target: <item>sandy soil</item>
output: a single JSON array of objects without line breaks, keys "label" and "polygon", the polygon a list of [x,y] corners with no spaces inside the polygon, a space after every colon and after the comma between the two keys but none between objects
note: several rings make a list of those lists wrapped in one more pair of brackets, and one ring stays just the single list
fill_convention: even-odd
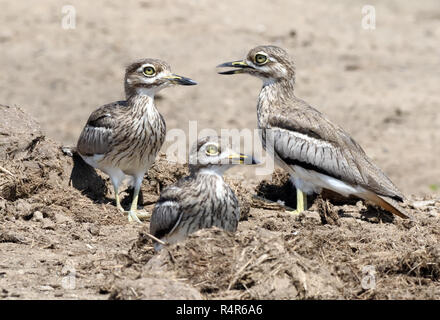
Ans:
[{"label": "sandy soil", "polygon": [[[273,1],[269,2],[203,1],[69,1],[77,10],[76,30],[65,30],[61,27],[62,5],[59,1],[42,0],[35,4],[0,0],[0,67],[0,103],[11,108],[0,107],[0,166],[12,173],[0,172],[0,298],[98,298],[339,298],[362,299],[386,298],[439,299],[440,255],[438,245],[440,238],[440,114],[438,39],[440,35],[440,7],[435,0],[418,3],[395,1],[370,1],[376,8],[376,30],[361,29],[363,1]],[[130,224],[115,210],[109,180],[62,152],[60,146],[74,144],[90,112],[100,105],[123,98],[123,67],[135,58],[157,57],[168,61],[175,72],[195,79],[200,85],[189,88],[173,88],[163,92],[157,105],[166,120],[168,129],[178,128],[188,131],[188,120],[198,120],[198,128],[256,128],[255,105],[260,84],[257,80],[242,76],[224,77],[216,75],[215,66],[222,62],[242,58],[252,46],[270,43],[285,47],[295,59],[297,71],[297,95],[322,111],[333,121],[343,126],[410,199],[406,209],[415,217],[415,222],[407,223],[359,202],[342,203],[317,199],[309,211],[298,217],[289,216],[280,206],[256,200],[250,196],[257,193],[270,199],[294,203],[292,187],[285,184],[285,176],[278,170],[271,181],[263,181],[250,170],[234,170],[228,175],[243,203],[243,220],[234,236],[215,230],[200,231],[186,242],[154,255],[151,242],[145,235],[148,227]],[[160,190],[186,173],[186,167],[159,161],[143,184],[143,198],[146,209],[151,210]],[[367,265],[375,269],[376,289],[362,289],[362,283]],[[74,289],[66,289],[66,282],[75,279]]]},{"label": "sandy soil", "polygon": [[[280,201],[292,207],[295,191],[282,170],[275,171],[271,179],[253,186],[248,180],[227,178],[241,202],[241,220],[237,233],[232,235],[219,230],[201,230],[179,245],[168,246],[156,255],[148,234],[148,220],[143,225],[127,222],[127,218],[115,208],[109,179],[97,173],[76,156],[66,155],[59,144],[44,136],[36,122],[20,109],[0,105],[0,114],[4,120],[0,127],[0,166],[3,170],[0,176],[0,297],[8,299],[78,299],[199,299],[203,298],[256,299],[307,299],[311,298],[388,299],[439,299],[440,253],[438,244],[440,237],[440,200],[432,197],[411,198],[405,207],[415,221],[396,219],[387,213],[355,200],[341,202],[335,198],[315,198],[309,210],[298,216],[286,212]],[[144,207],[150,212],[162,189],[188,173],[186,165],[170,164],[162,154],[151,169],[142,189]],[[131,195],[125,192],[123,204],[128,208]]]}]

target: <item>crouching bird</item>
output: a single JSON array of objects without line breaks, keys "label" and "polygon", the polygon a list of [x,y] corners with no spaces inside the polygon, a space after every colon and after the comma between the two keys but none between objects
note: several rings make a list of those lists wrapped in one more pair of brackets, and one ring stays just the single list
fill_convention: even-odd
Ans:
[{"label": "crouching bird", "polygon": [[[224,172],[236,164],[254,164],[258,162],[252,157],[238,153],[232,150],[228,140],[215,136],[200,138],[192,147],[189,158],[189,165],[190,175],[180,180],[175,184],[168,187],[162,191],[153,211],[150,223],[150,233],[157,238],[167,243],[173,243],[183,240],[190,234],[200,229],[216,226],[230,232],[236,231],[240,215],[239,203],[233,191],[223,179]],[[156,242],[155,249],[160,250],[162,245]]]},{"label": "crouching bird", "polygon": [[137,212],[138,197],[144,175],[153,163],[164,141],[166,132],[166,125],[162,116],[155,107],[154,100],[155,94],[162,89],[174,85],[196,85],[193,80],[172,73],[170,67],[166,62],[155,59],[146,59],[132,63],[126,68],[124,84],[125,86],[126,100],[111,103],[100,107],[91,114],[79,138],[77,145],[77,150],[85,162],[109,175],[114,188],[117,209],[124,212],[119,199],[119,186],[126,175],[133,176],[134,192],[131,207],[128,213],[128,220],[140,222],[139,218],[145,217],[146,213]]},{"label": "crouching bird", "polygon": [[345,196],[353,195],[372,202],[386,210],[402,218],[409,218],[403,209],[398,205],[404,201],[403,195],[379,167],[374,164],[367,156],[362,148],[350,135],[337,125],[331,122],[319,111],[294,95],[295,73],[294,63],[284,49],[274,46],[259,46],[250,50],[245,59],[221,64],[217,67],[231,67],[236,69],[220,72],[220,74],[249,74],[262,79],[263,85],[259,95],[257,110],[258,126],[261,130],[262,143],[267,152],[272,155],[277,163],[291,174],[292,179],[297,191],[297,206],[296,213],[304,211],[307,207],[306,194],[319,193],[325,188]]}]

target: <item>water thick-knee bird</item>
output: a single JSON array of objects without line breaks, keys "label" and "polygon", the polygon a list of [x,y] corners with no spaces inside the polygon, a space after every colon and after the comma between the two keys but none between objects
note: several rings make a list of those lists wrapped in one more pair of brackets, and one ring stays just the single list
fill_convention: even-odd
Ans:
[{"label": "water thick-knee bird", "polygon": [[180,85],[196,85],[193,80],[172,73],[170,67],[166,62],[156,59],[144,59],[131,64],[126,68],[124,84],[125,86],[126,100],[114,102],[100,107],[91,114],[79,138],[77,145],[77,151],[86,162],[93,167],[97,168],[109,175],[114,188],[116,205],[119,210],[124,211],[121,205],[118,192],[120,184],[126,175],[132,176],[134,183],[134,192],[131,207],[128,213],[128,220],[140,222],[139,218],[146,215],[137,211],[138,197],[144,175],[153,163],[164,141],[166,132],[166,125],[164,119],[155,106],[154,101],[155,94],[162,89],[175,84]]},{"label": "water thick-knee bird", "polygon": [[[253,157],[238,153],[231,149],[229,140],[215,136],[200,138],[191,149],[189,160],[190,175],[180,180],[175,184],[168,187],[162,191],[153,211],[150,223],[150,234],[168,243],[173,243],[183,240],[190,234],[200,229],[216,226],[230,232],[236,231],[240,215],[239,203],[233,191],[223,179],[223,173],[236,164],[254,164],[258,163]],[[162,247],[159,243],[155,243],[156,251]]]},{"label": "water thick-knee bird", "polygon": [[259,46],[250,50],[245,59],[221,64],[217,67],[231,67],[236,69],[225,71],[218,73],[227,75],[245,73],[262,79],[263,85],[259,95],[257,110],[258,127],[260,128],[263,146],[274,158],[277,163],[290,173],[297,190],[297,213],[307,209],[307,199],[305,194],[320,193],[324,187],[345,196],[353,195],[372,202],[392,213],[403,218],[409,218],[399,204],[404,202],[404,197],[383,171],[372,162],[361,147],[350,135],[337,125],[332,123],[320,112],[304,101],[296,97],[294,93],[295,75],[294,63],[284,49],[274,46]]}]

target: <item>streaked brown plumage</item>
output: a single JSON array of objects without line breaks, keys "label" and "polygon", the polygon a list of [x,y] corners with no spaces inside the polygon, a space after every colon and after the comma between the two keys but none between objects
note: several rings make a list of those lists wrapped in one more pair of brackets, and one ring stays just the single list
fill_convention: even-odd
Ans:
[{"label": "streaked brown plumage", "polygon": [[406,214],[398,204],[404,201],[404,197],[387,176],[367,156],[361,146],[340,127],[332,123],[321,113],[294,95],[295,71],[294,65],[287,53],[281,48],[273,46],[260,46],[250,50],[245,60],[225,63],[218,67],[236,67],[240,69],[222,72],[222,74],[248,73],[263,79],[263,85],[259,97],[257,108],[258,125],[262,133],[262,142],[266,150],[273,155],[278,164],[291,173],[295,185],[298,191],[298,212],[305,209],[304,203],[306,198],[302,192],[309,193],[320,193],[323,188],[329,189],[346,196],[355,195],[363,199],[371,201],[392,213],[404,218],[408,218]]},{"label": "streaked brown plumage", "polygon": [[145,59],[136,62],[127,67],[125,75],[125,83],[126,100],[105,105],[92,112],[81,134],[77,144],[77,150],[84,160],[90,165],[101,170],[109,175],[114,187],[116,202],[118,209],[123,210],[120,204],[118,193],[118,188],[125,175],[131,175],[134,179],[134,196],[131,208],[129,212],[129,220],[139,221],[140,214],[136,213],[138,195],[144,175],[153,162],[165,139],[166,129],[165,121],[154,105],[154,95],[160,90],[173,84],[192,85],[196,83],[190,79],[172,74],[169,65],[165,62],[155,59]]},{"label": "streaked brown plumage", "polygon": [[[239,203],[233,191],[225,182],[222,176],[225,171],[233,165],[239,163],[256,163],[254,159],[232,151],[229,146],[229,142],[218,137],[206,137],[199,140],[192,148],[190,156],[190,175],[180,180],[175,184],[163,190],[154,208],[150,223],[150,233],[154,236],[169,243],[174,243],[182,240],[192,233],[200,229],[216,226],[230,232],[236,231],[240,215]],[[162,247],[156,242],[155,246],[158,251]]]}]

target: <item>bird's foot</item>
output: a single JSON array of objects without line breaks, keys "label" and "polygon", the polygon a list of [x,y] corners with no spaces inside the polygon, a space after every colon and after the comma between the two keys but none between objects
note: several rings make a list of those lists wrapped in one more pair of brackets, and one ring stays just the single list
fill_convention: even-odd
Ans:
[{"label": "bird's foot", "polygon": [[285,212],[290,214],[294,216],[296,216],[302,213],[304,210],[300,210],[296,209],[297,210],[286,210]]},{"label": "bird's foot", "polygon": [[144,210],[138,211],[139,210],[133,211],[135,210],[131,210],[129,211],[128,212],[128,221],[131,222],[136,221],[134,222],[142,223],[141,220],[146,218],[149,217],[149,213],[148,212]]},{"label": "bird's foot", "polygon": [[119,211],[127,215],[129,223],[134,221],[142,224],[141,219],[147,219],[145,218],[149,217],[149,213],[147,211],[143,210],[130,210],[126,211],[123,207],[119,205],[117,208]]},{"label": "bird's foot", "polygon": [[293,215],[298,215],[300,214],[307,209],[307,195],[297,188],[297,206],[296,210],[290,211],[286,211],[289,213]]}]

